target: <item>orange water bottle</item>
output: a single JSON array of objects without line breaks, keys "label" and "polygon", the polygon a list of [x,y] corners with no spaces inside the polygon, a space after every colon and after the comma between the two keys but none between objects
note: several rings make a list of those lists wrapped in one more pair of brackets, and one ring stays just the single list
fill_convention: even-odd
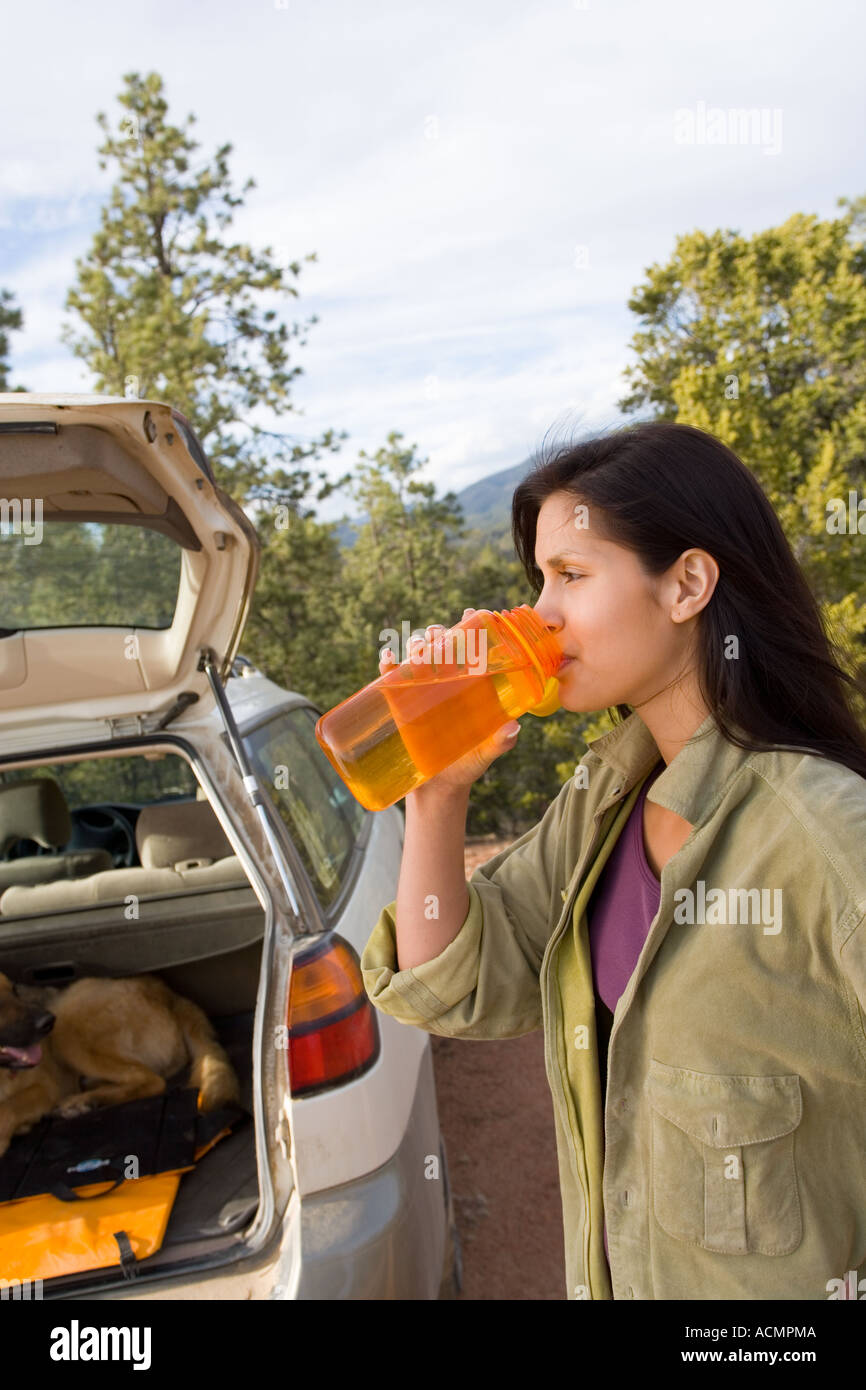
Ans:
[{"label": "orange water bottle", "polygon": [[362,805],[371,811],[387,808],[482,743],[501,726],[527,712],[544,716],[558,707],[558,683],[554,676],[565,654],[536,611],[525,604],[509,611],[475,610],[414,656],[407,658],[320,717],[315,728],[316,737],[343,781]]}]

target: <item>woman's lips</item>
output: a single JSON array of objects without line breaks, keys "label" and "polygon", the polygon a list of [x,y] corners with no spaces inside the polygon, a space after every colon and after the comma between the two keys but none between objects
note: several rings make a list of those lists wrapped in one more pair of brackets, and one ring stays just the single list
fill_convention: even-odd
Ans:
[{"label": "woman's lips", "polygon": [[577,659],[575,657],[565,656],[560,664],[558,668],[558,673],[564,670]]}]

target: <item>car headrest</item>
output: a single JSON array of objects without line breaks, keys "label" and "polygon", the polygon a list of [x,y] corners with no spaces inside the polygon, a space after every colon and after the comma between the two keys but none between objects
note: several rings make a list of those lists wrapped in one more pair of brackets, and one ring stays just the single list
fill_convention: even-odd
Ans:
[{"label": "car headrest", "polygon": [[156,804],[142,808],[136,823],[136,841],[142,866],[146,868],[174,868],[177,863],[198,860],[212,861],[232,856],[234,851],[209,803],[196,800]]},{"label": "car headrest", "polygon": [[0,785],[0,855],[5,855],[11,846],[21,839],[33,840],[45,848],[58,849],[67,844],[72,835],[72,825],[67,803],[59,783],[48,777],[35,777],[30,779]]}]

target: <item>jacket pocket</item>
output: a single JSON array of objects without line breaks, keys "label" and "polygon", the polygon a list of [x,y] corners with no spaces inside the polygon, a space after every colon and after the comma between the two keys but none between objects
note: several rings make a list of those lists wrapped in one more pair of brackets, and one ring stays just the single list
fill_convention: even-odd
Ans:
[{"label": "jacket pocket", "polygon": [[654,1216],[665,1231],[676,1238],[718,1253],[783,1255],[795,1250],[802,1238],[802,1221],[794,1154],[794,1133],[803,1115],[799,1075],[716,1075],[670,1066],[651,1058],[647,1086],[652,1115],[651,1187]]}]

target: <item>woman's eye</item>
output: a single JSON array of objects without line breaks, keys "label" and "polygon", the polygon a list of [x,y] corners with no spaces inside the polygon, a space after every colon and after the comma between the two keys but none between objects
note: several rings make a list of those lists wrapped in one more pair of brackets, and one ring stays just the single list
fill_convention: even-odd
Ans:
[{"label": "woman's eye", "polygon": [[585,576],[580,573],[569,571],[561,571],[561,573],[566,582],[571,579],[578,579]]}]

